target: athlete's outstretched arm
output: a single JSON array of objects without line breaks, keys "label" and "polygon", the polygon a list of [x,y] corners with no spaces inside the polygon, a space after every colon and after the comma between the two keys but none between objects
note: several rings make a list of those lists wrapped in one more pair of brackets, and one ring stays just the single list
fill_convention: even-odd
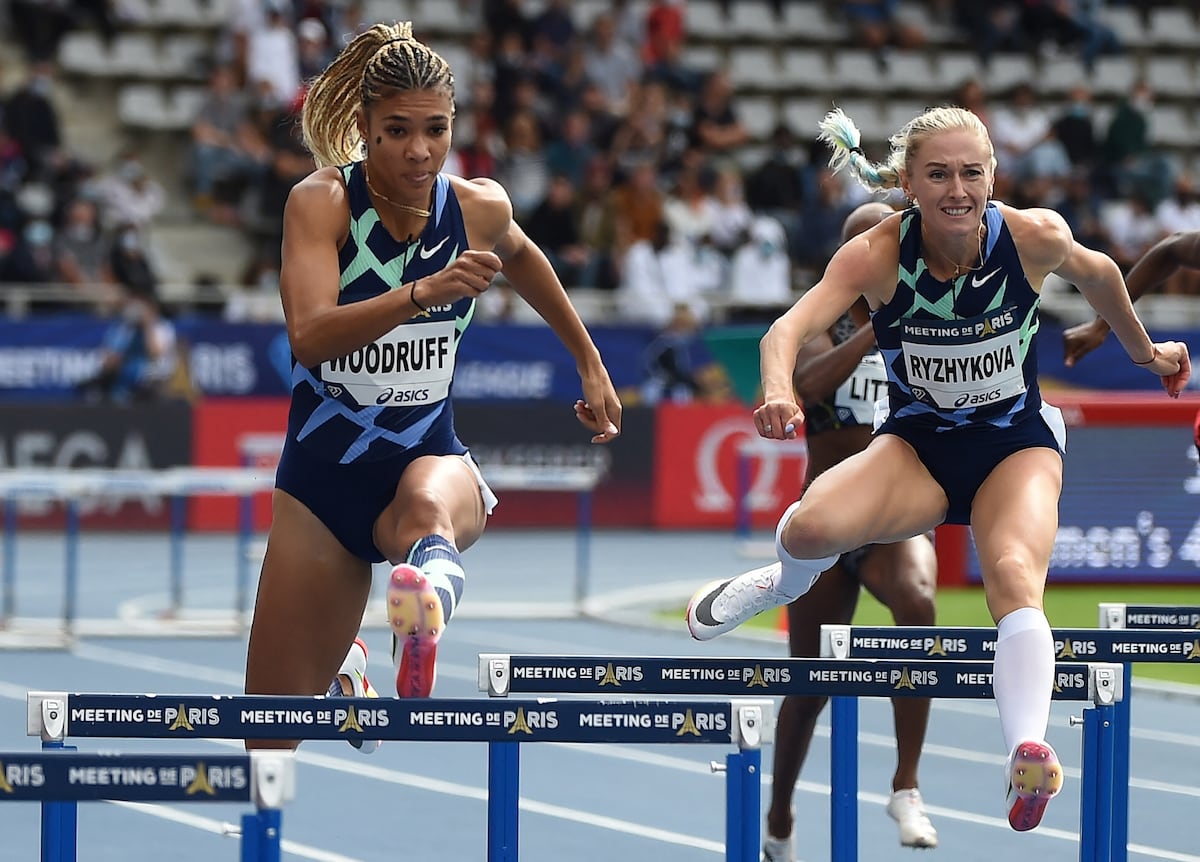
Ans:
[{"label": "athlete's outstretched arm", "polygon": [[482,228],[503,263],[503,272],[515,291],[544,319],[575,358],[585,398],[575,403],[575,412],[582,423],[594,432],[592,442],[607,442],[619,436],[622,408],[614,387],[597,348],[548,259],[539,247],[531,241],[512,217],[511,202],[503,188],[491,180],[473,180],[472,185],[478,187],[482,200],[476,211],[481,213]]},{"label": "athlete's outstretched arm", "polygon": [[[1200,268],[1200,230],[1175,233],[1161,240],[1147,251],[1134,265],[1125,277],[1125,284],[1132,303],[1156,289],[1181,268]],[[1110,332],[1110,327],[1103,317],[1097,316],[1094,320],[1071,327],[1063,332],[1065,364],[1070,368],[1077,361],[1100,346]]]}]

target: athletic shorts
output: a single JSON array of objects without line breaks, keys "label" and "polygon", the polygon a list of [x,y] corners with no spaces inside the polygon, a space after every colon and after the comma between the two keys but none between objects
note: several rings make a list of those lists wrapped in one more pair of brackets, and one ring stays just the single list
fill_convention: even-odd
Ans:
[{"label": "athletic shorts", "polygon": [[888,417],[877,430],[875,434],[892,434],[906,441],[915,451],[919,459],[946,494],[949,504],[944,524],[969,525],[973,498],[992,470],[1008,456],[1025,449],[1043,447],[1064,454],[1066,449],[1066,433],[1061,411],[1043,402],[1040,414],[1010,428],[978,427],[941,432],[915,427],[909,422]]},{"label": "athletic shorts", "polygon": [[353,555],[372,563],[383,562],[386,558],[373,543],[373,527],[378,518],[395,497],[397,486],[404,471],[415,459],[427,455],[459,455],[474,473],[489,516],[498,502],[466,448],[451,431],[447,439],[426,441],[421,446],[391,458],[342,464],[321,459],[302,443],[288,436],[278,465],[275,486],[295,498],[309,509]]}]

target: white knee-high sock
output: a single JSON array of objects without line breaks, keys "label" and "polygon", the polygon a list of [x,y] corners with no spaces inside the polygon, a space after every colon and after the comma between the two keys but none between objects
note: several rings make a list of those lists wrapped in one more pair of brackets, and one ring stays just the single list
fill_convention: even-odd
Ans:
[{"label": "white knee-high sock", "polygon": [[776,584],[777,589],[784,594],[796,598],[808,592],[821,574],[836,563],[841,554],[821,558],[801,560],[794,557],[783,546],[781,537],[784,528],[793,513],[800,505],[798,500],[784,512],[778,523],[775,536],[775,547],[781,566],[781,573]]},{"label": "white knee-high sock", "polygon": [[1011,612],[999,621],[993,675],[993,688],[1007,753],[1023,740],[1044,740],[1050,712],[1054,678],[1055,659],[1053,635],[1044,612],[1038,608],[1026,607]]}]

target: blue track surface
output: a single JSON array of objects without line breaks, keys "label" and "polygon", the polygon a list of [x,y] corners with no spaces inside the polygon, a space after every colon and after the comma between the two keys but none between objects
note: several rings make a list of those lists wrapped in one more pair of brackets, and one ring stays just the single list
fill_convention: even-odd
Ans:
[{"label": "blue track surface", "polygon": [[[616,747],[532,743],[522,747],[521,859],[530,862],[607,858],[669,862],[722,858],[725,778],[710,772],[709,761],[723,759],[728,747],[660,746]],[[484,859],[486,830],[486,746],[466,743],[389,743],[369,758],[341,743],[309,742],[299,752],[298,799],[284,810],[285,858],[323,860]],[[941,839],[935,857],[964,862],[1025,858],[1069,860],[1077,857],[1079,730],[1068,726],[1069,704],[1056,704],[1049,736],[1067,767],[1068,783],[1039,830],[1018,836],[1004,820],[1001,741],[994,706],[988,701],[937,701],[922,765],[922,790]],[[27,689],[214,694],[240,692],[243,639],[184,639],[87,639],[73,652],[0,652],[0,750],[33,750],[38,742],[23,735]],[[1200,700],[1139,691],[1134,695],[1130,858],[1200,862]],[[783,654],[783,645],[728,637],[705,645],[691,642],[682,623],[657,629],[604,620],[516,620],[456,618],[440,648],[438,697],[476,697],[478,652],[742,656]],[[80,808],[80,860],[237,859],[237,843],[221,834],[221,823],[236,823],[247,807],[229,804],[135,806],[89,802]],[[570,588],[571,537],[567,534],[494,533],[469,554],[468,602],[565,601]],[[596,591],[606,593],[661,581],[697,582],[742,568],[728,536],[602,535],[596,536]],[[911,858],[883,811],[894,761],[890,705],[869,699],[861,707],[860,859]],[[122,600],[158,591],[156,548],[139,538],[107,536],[84,541],[84,615],[107,613]],[[828,732],[823,723],[796,794],[798,854],[806,862],[828,859]],[[57,610],[54,541],[33,537],[22,546],[22,614]],[[190,547],[190,594],[229,596],[229,543],[207,538]],[[0,804],[1,860],[36,860],[39,834],[36,804]],[[204,741],[80,741],[87,750],[229,751],[229,744]],[[386,631],[367,632],[377,687],[390,688]]]}]

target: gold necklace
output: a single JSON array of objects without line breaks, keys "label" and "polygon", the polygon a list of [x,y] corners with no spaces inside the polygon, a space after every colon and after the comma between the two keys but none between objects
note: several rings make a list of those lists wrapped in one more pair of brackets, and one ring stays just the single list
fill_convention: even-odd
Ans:
[{"label": "gold necklace", "polygon": [[[982,221],[977,234],[978,239],[977,264],[973,266],[964,266],[956,262],[939,249],[936,249],[941,256],[954,266],[954,272],[950,279],[956,279],[965,274],[982,269],[983,264],[982,243],[985,229]],[[924,246],[929,247],[928,241]]]},{"label": "gold necklace", "polygon": [[368,170],[364,162],[363,169],[366,184],[370,192],[375,196],[390,204],[398,209],[421,218],[429,218],[433,211],[420,208],[394,201],[376,190],[371,183]]}]

